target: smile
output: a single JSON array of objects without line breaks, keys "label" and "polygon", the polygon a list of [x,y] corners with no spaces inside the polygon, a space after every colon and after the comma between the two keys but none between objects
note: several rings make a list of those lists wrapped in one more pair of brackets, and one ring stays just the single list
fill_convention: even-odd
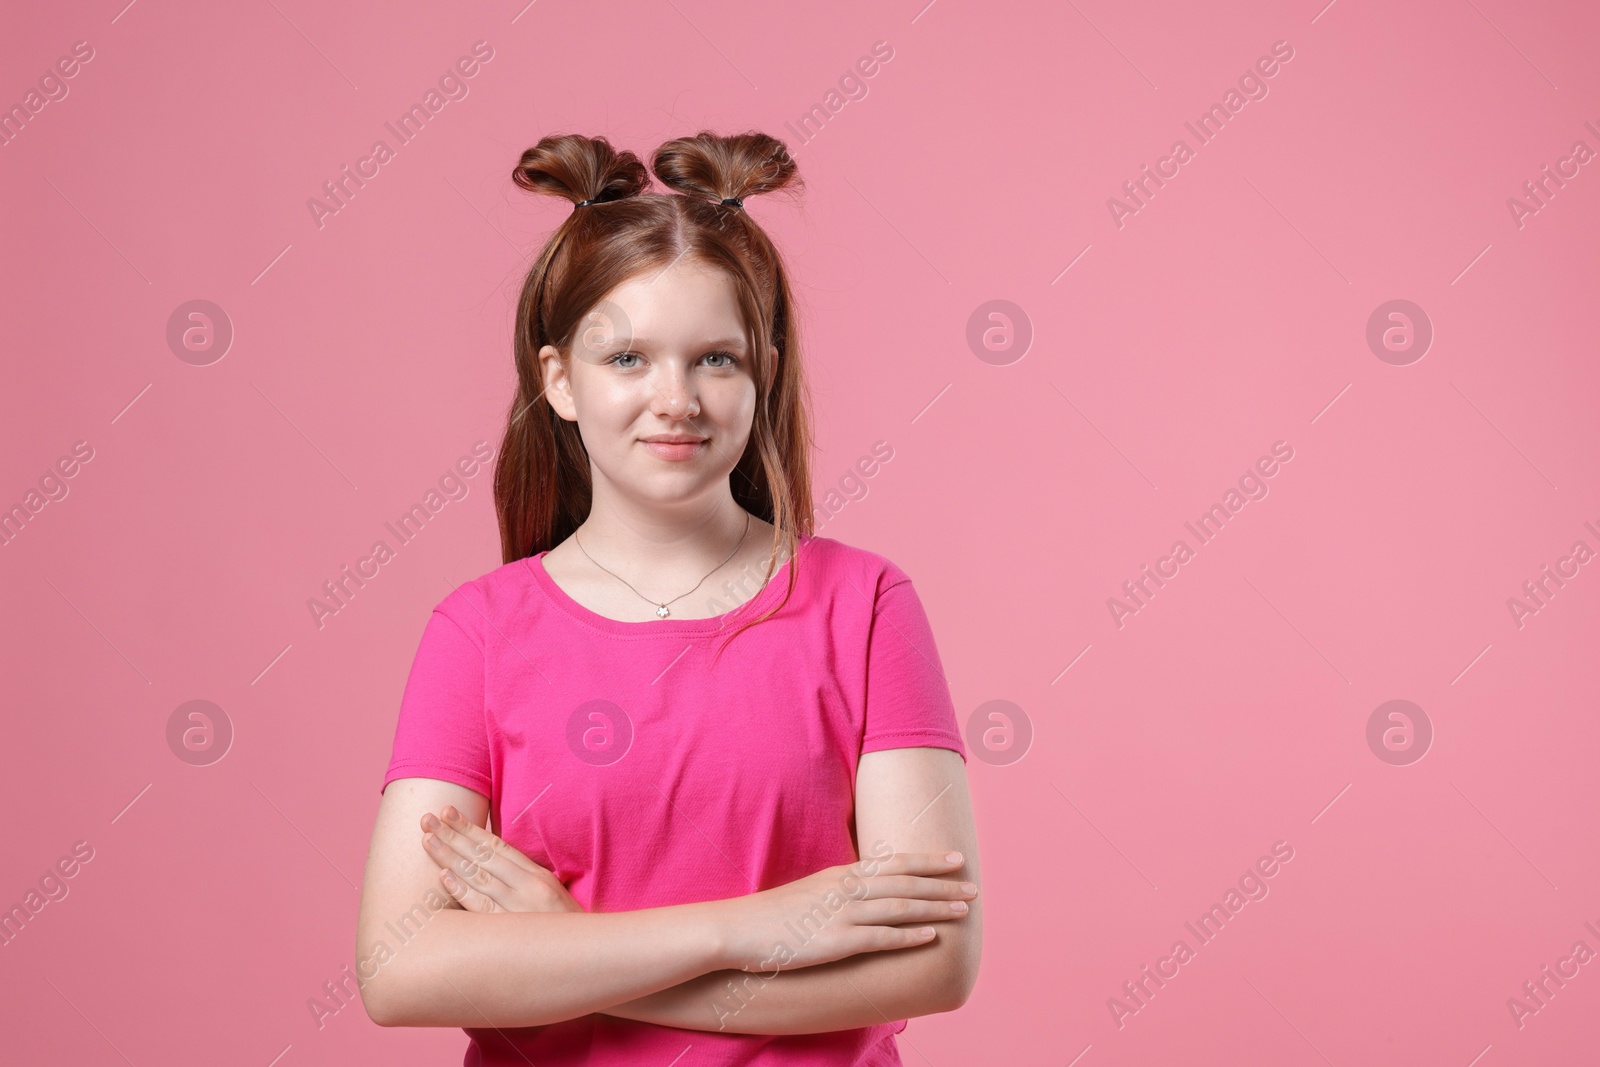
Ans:
[{"label": "smile", "polygon": [[645,446],[660,458],[671,461],[684,461],[692,459],[700,454],[708,444],[708,439],[695,442],[644,441]]}]

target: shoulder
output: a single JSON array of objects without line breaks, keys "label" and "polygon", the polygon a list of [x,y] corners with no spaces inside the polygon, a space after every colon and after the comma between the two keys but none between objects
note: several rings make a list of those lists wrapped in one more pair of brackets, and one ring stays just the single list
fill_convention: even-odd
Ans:
[{"label": "shoulder", "polygon": [[894,586],[910,580],[909,575],[888,557],[872,550],[847,544],[833,538],[814,535],[805,540],[800,551],[801,567],[812,566],[825,584],[843,586],[847,583],[868,597],[874,599]]},{"label": "shoulder", "polygon": [[482,645],[484,636],[504,629],[510,619],[527,617],[527,613],[533,610],[532,594],[536,592],[535,579],[530,568],[536,564],[529,558],[523,558],[497,567],[478,577],[462,583],[434,605],[433,614],[445,616]]}]

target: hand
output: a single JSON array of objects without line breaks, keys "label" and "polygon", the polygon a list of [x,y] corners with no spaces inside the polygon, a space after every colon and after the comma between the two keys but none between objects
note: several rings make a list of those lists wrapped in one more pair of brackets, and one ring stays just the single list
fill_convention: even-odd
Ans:
[{"label": "hand", "polygon": [[949,860],[946,853],[893,853],[888,856],[828,868],[785,885],[737,899],[728,929],[730,968],[775,973],[780,967],[799,968],[833,961],[859,953],[904,948],[933,942],[936,928],[924,924],[959,919],[968,913],[966,901],[976,897],[976,886],[934,876],[952,872],[961,868],[963,859]]},{"label": "hand", "polygon": [[466,911],[481,913],[506,912],[580,912],[584,910],[553,874],[493,834],[465,819],[454,806],[445,806],[441,819],[428,812],[421,819],[424,849],[440,868],[441,883]]}]

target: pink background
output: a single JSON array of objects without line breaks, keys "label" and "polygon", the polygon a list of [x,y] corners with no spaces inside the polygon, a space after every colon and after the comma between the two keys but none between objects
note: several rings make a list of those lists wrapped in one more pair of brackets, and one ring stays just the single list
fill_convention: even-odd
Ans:
[{"label": "pink background", "polygon": [[[460,1031],[378,1029],[355,1004],[317,1026],[306,1003],[353,958],[359,881],[405,673],[432,604],[499,561],[487,474],[319,630],[305,604],[480,439],[496,446],[509,393],[511,307],[526,263],[567,208],[511,187],[515,157],[547,132],[601,133],[644,156],[673,135],[759,128],[786,139],[809,186],[803,201],[748,204],[786,252],[798,285],[817,407],[819,500],[881,439],[895,454],[818,532],[889,555],[914,578],[931,615],[962,724],[989,700],[1014,701],[1035,735],[1020,761],[970,761],[987,895],[984,974],[963,1011],[913,1020],[900,1041],[907,1064],[1553,1064],[1600,1058],[1600,961],[1591,961],[1519,1028],[1506,1001],[1600,926],[1595,645],[1600,579],[1592,562],[1519,628],[1506,602],[1580,540],[1600,550],[1594,322],[1600,164],[1593,161],[1519,228],[1506,202],[1580,140],[1600,151],[1599,14],[1575,1],[1017,5],[828,3],[767,10],[734,3],[386,5],[381,16],[297,0],[235,4],[31,5],[0,36],[0,106],[19,102],[80,39],[95,55],[0,153],[7,367],[0,407],[0,504],[9,509],[80,439],[95,455],[0,553],[5,615],[0,790],[12,815],[0,897],[8,910],[80,839],[95,855],[0,956],[5,1059],[20,1063],[457,1063]],[[480,39],[495,51],[454,101],[319,230],[305,204],[376,140]],[[1217,937],[1119,1028],[1106,1002],[1159,957],[1277,840],[1295,855]],[[1106,602],[1156,560],[1278,440],[1295,451],[1254,500],[1119,629]],[[225,759],[193,767],[168,748],[167,720],[194,698],[219,704],[236,732]],[[1435,730],[1425,759],[1391,766],[1367,746],[1367,719],[1389,699],[1414,701]],[[167,345],[168,317],[193,298],[220,305],[236,333],[219,362],[191,366]],[[1392,298],[1419,304],[1435,332],[1421,360],[1392,366],[1367,346],[1368,316]],[[1184,129],[1280,40],[1295,53],[1209,145]],[[968,319],[997,298],[1023,309],[1033,345],[987,363],[967,345]],[[1120,229],[1106,203],[1181,137],[1196,154]],[[879,40],[894,54],[809,140],[790,129]]]}]

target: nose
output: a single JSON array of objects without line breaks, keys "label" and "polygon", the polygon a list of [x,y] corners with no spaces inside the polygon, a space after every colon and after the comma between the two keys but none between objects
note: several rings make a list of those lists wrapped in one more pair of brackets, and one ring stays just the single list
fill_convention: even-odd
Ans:
[{"label": "nose", "polygon": [[651,407],[653,413],[670,421],[694,418],[701,412],[692,377],[682,368],[669,363],[660,375],[653,380],[654,392]]}]

